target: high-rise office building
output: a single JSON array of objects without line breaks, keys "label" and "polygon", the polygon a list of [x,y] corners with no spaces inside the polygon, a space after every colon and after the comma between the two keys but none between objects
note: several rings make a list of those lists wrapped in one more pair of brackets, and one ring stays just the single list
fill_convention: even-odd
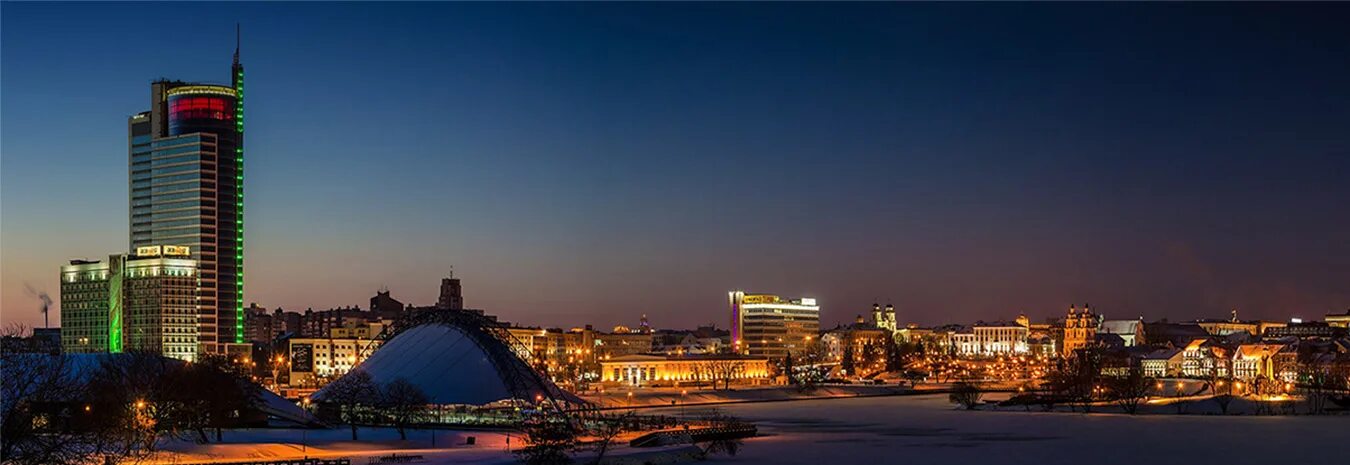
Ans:
[{"label": "high-rise office building", "polygon": [[136,255],[111,255],[107,261],[74,260],[61,268],[61,346],[65,353],[114,353],[132,350],[153,352],[169,357],[192,361],[198,357],[198,262],[189,258],[190,252],[186,247],[170,246],[147,246],[138,248]]},{"label": "high-rise office building", "polygon": [[730,291],[729,302],[732,315],[731,334],[733,349],[736,353],[774,358],[782,358],[790,352],[801,352],[819,335],[819,308],[814,298],[786,299],[771,294],[750,294],[740,291]]},{"label": "high-rise office building", "polygon": [[129,121],[130,245],[132,250],[153,244],[188,247],[200,268],[196,304],[199,315],[201,349],[208,352],[223,352],[228,344],[244,343],[244,260],[243,125],[244,77],[237,43],[229,86],[161,80],[151,83],[151,109],[132,116]]}]

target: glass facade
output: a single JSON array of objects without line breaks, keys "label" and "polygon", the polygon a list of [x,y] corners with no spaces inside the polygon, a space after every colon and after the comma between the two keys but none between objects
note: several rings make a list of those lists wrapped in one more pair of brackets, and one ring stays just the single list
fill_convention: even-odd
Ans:
[{"label": "glass facade", "polygon": [[[198,285],[193,300],[199,332],[194,337],[204,351],[223,351],[222,344],[242,342],[242,264],[242,85],[226,86],[161,81],[153,84],[152,110],[135,116],[130,121],[130,245],[132,249],[153,245],[187,246],[199,270],[192,276]],[[242,69],[236,64],[237,80],[242,78]]]}]

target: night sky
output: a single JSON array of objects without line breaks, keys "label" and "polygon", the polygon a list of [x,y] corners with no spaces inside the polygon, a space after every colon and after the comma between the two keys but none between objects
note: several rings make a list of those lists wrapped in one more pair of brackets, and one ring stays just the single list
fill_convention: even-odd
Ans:
[{"label": "night sky", "polygon": [[1226,317],[1233,307],[1249,318],[1315,317],[1350,307],[1350,4],[257,4],[3,4],[1,36],[0,294],[4,321],[42,323],[26,284],[58,295],[59,266],[71,258],[103,258],[128,248],[126,117],[149,107],[149,82],[160,77],[228,83],[235,22],[241,22],[248,83],[246,159],[246,301],[291,310],[361,305],[383,285],[405,303],[433,304],[439,279],[452,268],[464,280],[467,305],[530,325],[633,324],[645,312],[657,327],[727,326],[726,290],[737,289],[819,298],[826,327],[866,311],[875,299],[897,305],[901,320],[927,324],[1059,315],[1072,303],[1090,302],[1109,318]]}]

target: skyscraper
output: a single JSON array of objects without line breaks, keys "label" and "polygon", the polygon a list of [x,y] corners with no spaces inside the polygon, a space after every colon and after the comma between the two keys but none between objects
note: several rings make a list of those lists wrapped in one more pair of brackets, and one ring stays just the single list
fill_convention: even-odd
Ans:
[{"label": "skyscraper", "polygon": [[204,352],[223,352],[227,344],[244,343],[243,310],[244,279],[243,110],[244,95],[243,74],[237,42],[229,85],[162,80],[151,83],[151,110],[136,114],[129,119],[130,249],[153,245],[187,246],[200,267],[196,304],[200,318],[199,345]]}]

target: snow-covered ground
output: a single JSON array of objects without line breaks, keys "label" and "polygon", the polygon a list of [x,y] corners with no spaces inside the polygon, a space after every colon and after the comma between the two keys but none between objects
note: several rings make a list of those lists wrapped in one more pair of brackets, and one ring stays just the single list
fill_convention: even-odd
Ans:
[{"label": "snow-covered ground", "polygon": [[933,395],[727,405],[719,409],[757,423],[765,437],[751,439],[738,457],[716,459],[725,462],[823,465],[896,463],[920,460],[954,464],[1052,464],[1137,465],[1141,463],[1192,464],[1345,464],[1350,447],[1350,417],[1163,415],[1082,414],[1011,411],[956,411],[943,395]]},{"label": "snow-covered ground", "polygon": [[[943,394],[735,404],[707,407],[694,406],[645,410],[641,413],[699,416],[714,408],[755,422],[764,436],[746,441],[746,446],[737,457],[713,457],[713,462],[753,464],[868,465],[924,460],[939,463],[992,465],[1005,464],[1052,464],[1137,465],[1141,463],[1222,464],[1226,465],[1283,463],[1315,465],[1345,463],[1350,440],[1350,416],[1259,416],[1087,414],[1014,411],[956,411]],[[347,429],[309,431],[302,440],[300,430],[238,430],[226,432],[226,444],[203,446],[181,442],[169,446],[175,453],[161,459],[166,463],[207,459],[222,460],[299,458],[303,452],[312,457],[351,457],[354,463],[366,463],[368,458],[392,453],[424,455],[432,463],[514,463],[512,456],[506,452],[506,435],[497,432],[437,431],[437,449],[431,449],[431,431],[411,431],[409,441],[399,441],[393,429],[361,429],[361,443],[351,443]],[[463,445],[469,435],[476,436],[477,446]],[[615,454],[639,452],[621,447]],[[519,445],[519,437],[512,436],[512,447]]]}]

